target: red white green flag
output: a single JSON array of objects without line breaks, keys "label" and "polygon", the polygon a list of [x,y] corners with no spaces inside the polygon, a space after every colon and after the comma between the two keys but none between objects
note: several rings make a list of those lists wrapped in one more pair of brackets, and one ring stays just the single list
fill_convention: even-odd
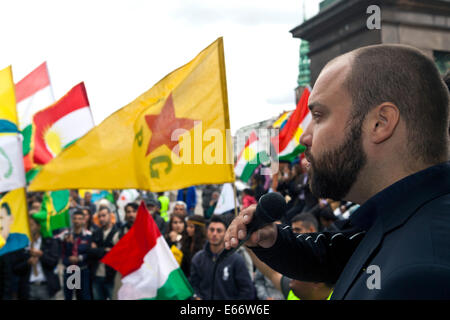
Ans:
[{"label": "red white green flag", "polygon": [[255,170],[260,164],[264,164],[270,162],[270,158],[266,151],[260,149],[258,145],[258,137],[254,131],[252,131],[244,147],[241,151],[237,159],[234,170],[236,176],[240,178],[243,182],[247,182],[250,178]]},{"label": "red white green flag", "polygon": [[146,208],[144,202],[140,203],[136,219],[132,227],[110,251],[101,261],[121,273],[122,277],[122,285],[118,292],[118,296],[119,300],[136,300],[140,299],[163,300],[185,300],[193,295],[193,290],[162,235],[152,217]]},{"label": "red white green flag", "polygon": [[47,163],[63,150],[80,138],[93,128],[94,124],[85,87],[83,81],[70,90],[66,95],[53,104],[35,114],[33,118],[34,131],[32,138],[32,143],[34,144],[33,155],[33,159],[34,163],[43,165]]},{"label": "red white green flag", "polygon": [[280,132],[278,136],[272,138],[272,143],[278,155],[278,160],[283,161],[292,161],[300,154],[305,151],[306,147],[299,143],[300,138],[304,131],[307,127],[311,120],[311,115],[308,106],[308,101],[310,93],[310,89],[306,86],[305,88],[295,110],[291,115],[289,119]]},{"label": "red white green flag", "polygon": [[15,84],[16,101],[19,126],[19,128],[23,136],[23,152],[25,169],[28,183],[37,172],[38,172],[39,168],[33,161],[32,152],[33,147],[32,138],[33,128],[32,123],[34,114],[50,105],[54,102],[54,98],[46,62],[44,62],[21,80]]}]

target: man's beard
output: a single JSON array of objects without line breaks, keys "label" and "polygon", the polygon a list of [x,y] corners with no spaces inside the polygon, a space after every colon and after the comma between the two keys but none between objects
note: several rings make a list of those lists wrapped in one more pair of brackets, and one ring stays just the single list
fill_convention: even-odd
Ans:
[{"label": "man's beard", "polygon": [[362,120],[350,128],[350,132],[343,144],[331,151],[327,151],[319,157],[315,158],[310,154],[309,150],[305,151],[311,165],[309,172],[309,183],[311,191],[316,197],[323,198],[330,198],[334,200],[342,200],[348,193],[355,182],[360,171],[365,164],[367,159],[362,146],[361,131]]}]

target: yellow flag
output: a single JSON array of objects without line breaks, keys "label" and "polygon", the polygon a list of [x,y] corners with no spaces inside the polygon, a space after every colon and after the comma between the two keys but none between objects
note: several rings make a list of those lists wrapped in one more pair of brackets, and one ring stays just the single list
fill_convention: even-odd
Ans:
[{"label": "yellow flag", "polygon": [[17,116],[15,94],[11,66],[8,66],[7,68],[0,70],[0,133],[11,132],[17,132]]},{"label": "yellow flag", "polygon": [[31,183],[30,190],[87,189],[126,189],[133,188],[160,191],[179,189],[198,184],[216,184],[234,181],[231,139],[229,132],[229,120],[223,46],[223,39],[219,38],[200,53],[190,62],[169,74],[141,96],[106,119],[47,164]]},{"label": "yellow flag", "polygon": [[0,246],[0,255],[26,247],[29,243],[31,237],[30,234],[29,223],[24,188],[19,188],[9,192],[0,199],[0,221],[1,237],[0,241],[4,244]]}]

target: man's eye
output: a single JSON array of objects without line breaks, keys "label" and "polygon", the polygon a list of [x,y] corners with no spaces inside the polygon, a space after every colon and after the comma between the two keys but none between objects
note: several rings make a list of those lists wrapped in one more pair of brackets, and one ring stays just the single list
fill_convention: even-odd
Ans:
[{"label": "man's eye", "polygon": [[318,120],[321,116],[322,115],[318,112],[313,112],[312,114],[312,118],[316,120]]}]

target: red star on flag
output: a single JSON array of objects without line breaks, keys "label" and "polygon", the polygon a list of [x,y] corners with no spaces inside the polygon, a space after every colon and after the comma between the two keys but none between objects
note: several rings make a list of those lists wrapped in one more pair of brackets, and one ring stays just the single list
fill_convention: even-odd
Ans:
[{"label": "red star on flag", "polygon": [[195,120],[187,118],[176,118],[172,95],[171,93],[167,99],[159,115],[146,115],[145,118],[148,126],[152,133],[146,154],[146,156],[162,145],[166,145],[171,151],[178,143],[178,135],[174,136],[175,141],[171,140],[174,130],[181,129],[189,130],[193,128]]}]

